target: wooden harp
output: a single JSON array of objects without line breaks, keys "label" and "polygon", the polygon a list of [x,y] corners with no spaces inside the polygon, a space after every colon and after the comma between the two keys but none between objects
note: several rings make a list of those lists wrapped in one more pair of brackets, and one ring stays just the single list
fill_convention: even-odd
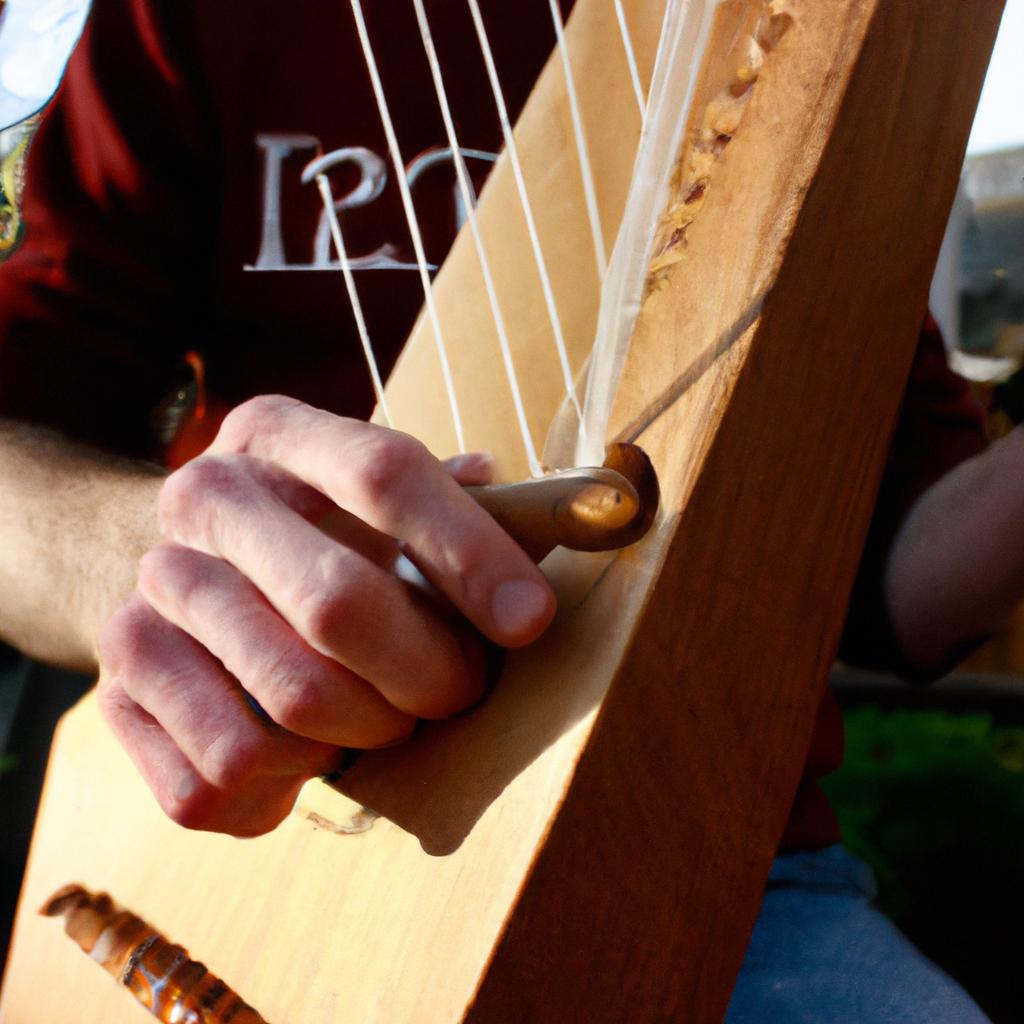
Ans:
[{"label": "wooden harp", "polygon": [[[927,288],[1002,2],[947,3],[942,0],[725,1],[720,7],[697,88],[679,188],[702,116],[733,82],[736,55],[764,16],[784,16],[738,121],[709,167],[681,256],[659,272],[644,298],[609,432],[639,442],[654,459],[664,499],[656,529],[637,547],[614,557],[557,555],[550,566],[562,601],[556,628],[538,644],[511,657],[499,688],[478,712],[426,731],[409,745],[363,758],[344,780],[348,799],[311,788],[304,807],[270,836],[242,843],[219,836],[185,834],[162,818],[86,700],[64,720],[55,745],[0,1007],[4,1024],[141,1020],[141,1010],[35,909],[71,881],[106,891],[189,949],[271,1021],[490,1022],[721,1020],[800,773],[925,304]],[[626,85],[603,72],[615,15],[607,0],[579,0],[568,29],[584,119],[609,223],[621,212],[630,173],[622,137],[640,129]],[[464,410],[471,445],[506,453],[505,475],[522,473],[506,423],[504,386],[459,357],[490,334],[469,241],[461,237],[435,287],[456,372],[477,400]],[[594,315],[584,215],[552,193],[535,202],[560,214],[543,238],[565,307],[583,325],[568,332],[588,344]],[[421,324],[388,387],[398,423],[447,453],[452,444],[445,415],[421,399],[435,360]],[[554,58],[541,77],[517,130],[526,162],[560,151],[567,117],[564,81]],[[510,196],[509,168],[498,166],[480,203],[486,235],[523,254],[524,228]],[[541,331],[525,254],[502,279],[526,362]],[[649,70],[662,16],[645,0],[626,3],[642,67]],[[546,423],[559,404],[553,384],[532,400],[531,422]],[[575,172],[570,154],[543,181]]]}]

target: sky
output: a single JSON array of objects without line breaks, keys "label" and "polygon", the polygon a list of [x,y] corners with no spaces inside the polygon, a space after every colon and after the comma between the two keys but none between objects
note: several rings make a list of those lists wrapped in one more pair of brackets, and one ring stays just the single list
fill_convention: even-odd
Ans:
[{"label": "sky", "polygon": [[968,146],[968,153],[981,153],[1024,145],[1024,0],[1008,0]]},{"label": "sky", "polygon": [[19,122],[37,112],[55,91],[66,60],[81,31],[89,7],[88,0],[6,0],[0,20],[3,30],[0,34],[0,129]]}]

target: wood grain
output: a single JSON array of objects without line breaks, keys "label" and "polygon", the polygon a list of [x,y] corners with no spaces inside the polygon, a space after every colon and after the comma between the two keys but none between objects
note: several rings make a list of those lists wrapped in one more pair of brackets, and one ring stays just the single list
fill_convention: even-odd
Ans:
[{"label": "wood grain", "polygon": [[[642,1020],[714,1021],[722,1018],[807,750],[817,700],[832,658],[915,339],[1000,7],[853,3],[816,18],[793,4],[796,23],[781,45],[819,58],[805,67],[795,53],[785,78],[759,81],[743,124],[715,172],[705,208],[689,234],[693,253],[643,312],[618,419],[635,436],[638,405],[659,415],[637,438],[661,467],[682,438],[704,451],[698,466],[681,466],[685,489],[673,543],[622,668],[605,700],[569,792],[485,981],[472,1019],[481,1021]],[[655,366],[664,366],[666,333],[674,339],[669,383],[656,383]],[[759,315],[746,330],[745,305],[756,298]]]}]

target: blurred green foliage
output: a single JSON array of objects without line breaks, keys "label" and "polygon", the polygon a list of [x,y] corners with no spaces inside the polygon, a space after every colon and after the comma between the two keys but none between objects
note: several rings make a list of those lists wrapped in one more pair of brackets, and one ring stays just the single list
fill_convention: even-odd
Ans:
[{"label": "blurred green foliage", "polygon": [[923,951],[958,979],[998,1022],[1024,1020],[1019,951],[1024,920],[1024,728],[997,724],[985,713],[956,714],[931,710],[884,710],[868,705],[846,710],[847,754],[843,767],[825,782],[826,790],[838,812],[847,848],[873,865],[879,882],[879,904]]}]

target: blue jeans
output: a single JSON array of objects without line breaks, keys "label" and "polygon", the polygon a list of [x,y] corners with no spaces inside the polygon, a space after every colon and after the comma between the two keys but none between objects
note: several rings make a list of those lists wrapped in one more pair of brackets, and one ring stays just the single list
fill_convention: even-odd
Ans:
[{"label": "blue jeans", "polygon": [[876,893],[872,869],[837,845],[818,852],[782,855],[774,862],[760,913],[726,1017],[726,1024],[990,1024],[989,1020],[957,983],[923,956],[871,902]]}]

